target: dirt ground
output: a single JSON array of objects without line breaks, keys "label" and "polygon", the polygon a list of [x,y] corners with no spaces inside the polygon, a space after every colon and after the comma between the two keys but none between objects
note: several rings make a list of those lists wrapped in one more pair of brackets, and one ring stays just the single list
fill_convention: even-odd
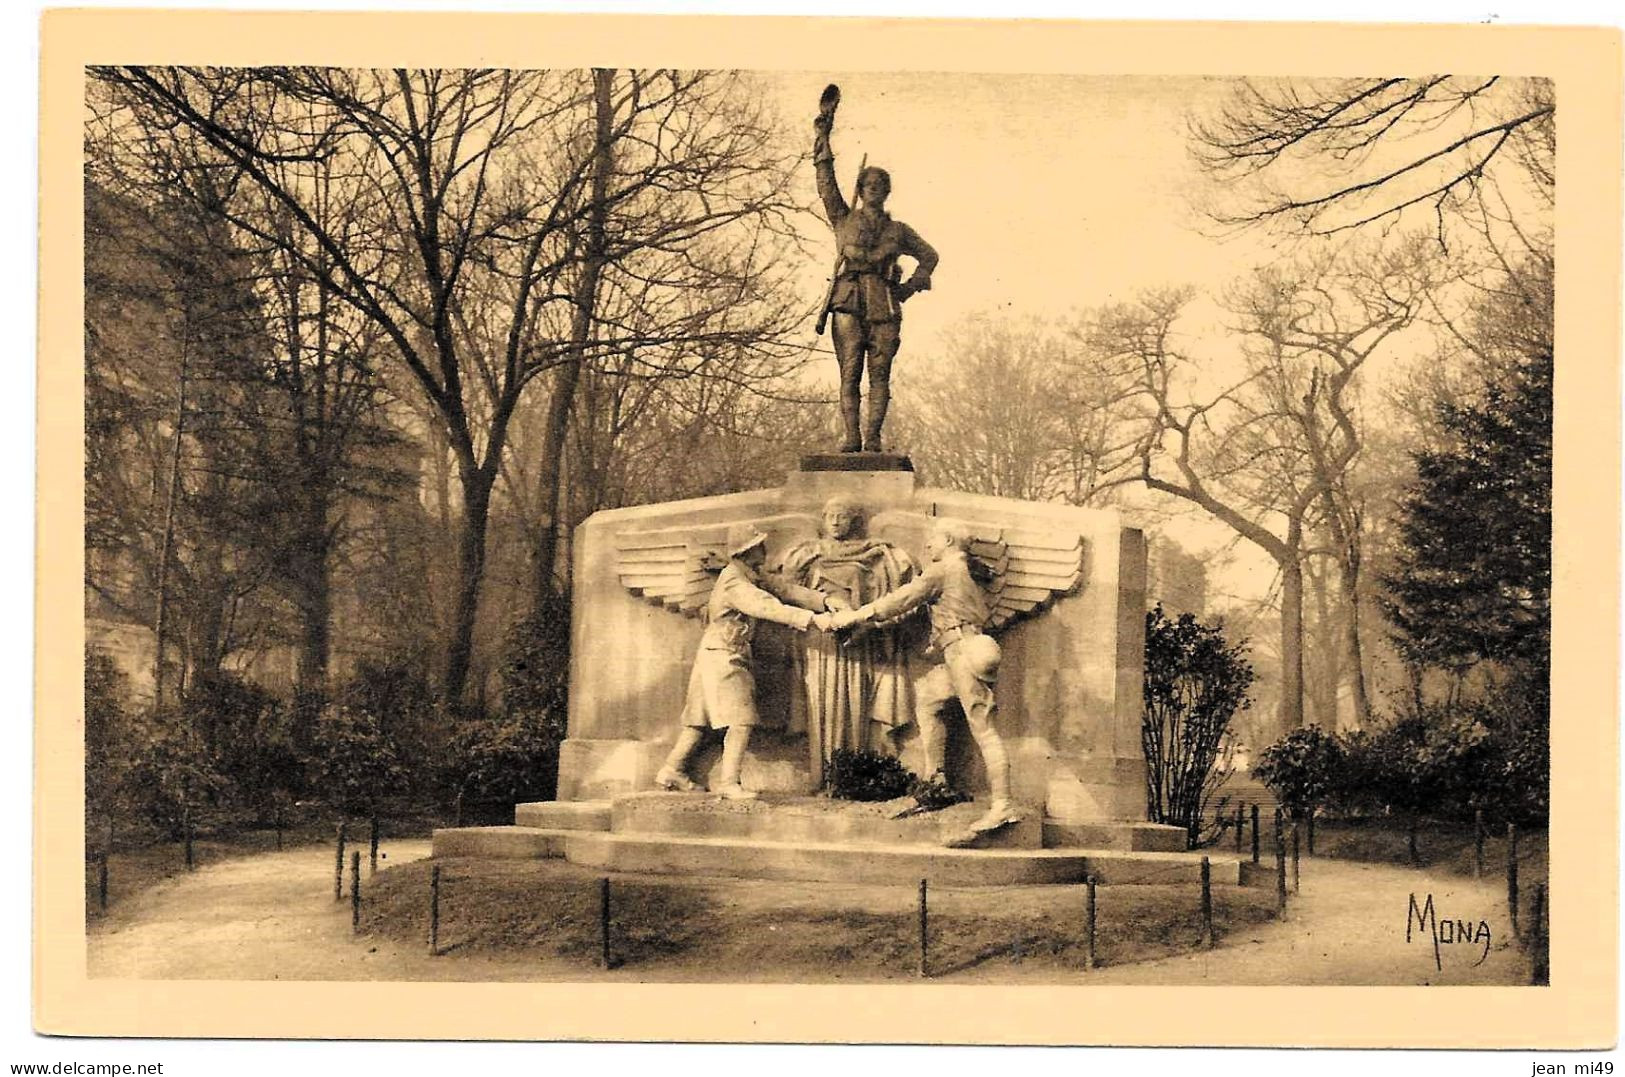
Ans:
[{"label": "dirt ground", "polygon": [[[493,866],[453,861],[443,867],[441,955],[430,956],[421,929],[426,916],[427,840],[392,840],[382,846],[382,873],[365,886],[365,934],[352,934],[349,903],[332,901],[332,847],[309,846],[216,863],[131,896],[89,926],[89,973],[96,977],[171,979],[530,981],[898,981],[915,979],[915,894],[910,888],[703,880],[667,886],[645,879],[616,881],[619,916],[611,946],[624,965],[607,971],[597,966],[595,877],[558,862]],[[1284,920],[1254,920],[1268,904],[1268,893],[1217,889],[1220,947],[1199,951],[1185,897],[1157,894],[1169,887],[1100,888],[1100,969],[1083,968],[1081,886],[931,892],[933,977],[956,983],[1332,984],[1344,985],[1527,984],[1529,961],[1512,938],[1500,879],[1478,881],[1446,872],[1314,858],[1303,864],[1302,888]],[[1406,918],[1411,897],[1423,906],[1431,893],[1441,942]],[[505,920],[486,914],[463,918],[478,893],[480,910],[509,909]],[[506,887],[514,888],[502,904],[487,904]],[[1125,957],[1164,955],[1127,964]]]}]

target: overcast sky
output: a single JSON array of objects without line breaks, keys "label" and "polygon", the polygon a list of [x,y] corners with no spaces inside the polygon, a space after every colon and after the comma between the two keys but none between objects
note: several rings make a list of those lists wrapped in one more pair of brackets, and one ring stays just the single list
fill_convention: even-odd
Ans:
[{"label": "overcast sky", "polygon": [[[762,76],[775,89],[785,122],[804,131],[809,146],[819,93],[832,80],[844,93],[833,140],[837,171],[849,196],[862,157],[891,171],[894,184],[889,210],[921,233],[943,257],[930,294],[909,305],[906,355],[920,355],[944,326],[972,311],[1002,309],[1025,314],[1051,315],[1128,297],[1147,287],[1171,283],[1215,286],[1257,260],[1263,247],[1256,235],[1223,241],[1202,233],[1189,198],[1201,190],[1201,178],[1188,158],[1185,119],[1190,106],[1220,91],[1223,83],[1199,78],[881,73],[786,72]],[[805,198],[815,199],[810,168],[802,178]],[[829,272],[821,262],[809,268],[814,279]]]}]

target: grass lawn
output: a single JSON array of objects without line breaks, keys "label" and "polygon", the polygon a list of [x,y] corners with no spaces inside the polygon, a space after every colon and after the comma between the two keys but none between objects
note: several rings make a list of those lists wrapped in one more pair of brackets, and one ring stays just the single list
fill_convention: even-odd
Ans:
[{"label": "grass lawn", "polygon": [[[680,965],[689,961],[743,974],[770,969],[774,979],[797,980],[799,970],[841,971],[858,978],[914,976],[918,957],[917,890],[913,887],[703,878],[612,876],[611,952],[623,964]],[[591,965],[599,960],[598,874],[558,860],[524,861],[445,859],[442,865],[440,944],[444,953],[524,952]],[[1000,962],[1075,972],[1085,965],[1085,888],[1077,885],[933,890],[929,894],[930,968],[934,976]],[[1102,966],[1131,963],[1193,949],[1200,935],[1199,888],[1191,885],[1099,887],[1097,911],[1097,955]],[[430,863],[418,862],[379,872],[364,908],[362,930],[371,935],[422,945],[427,941]],[[1219,942],[1273,916],[1273,893],[1222,886],[1213,892]]]}]

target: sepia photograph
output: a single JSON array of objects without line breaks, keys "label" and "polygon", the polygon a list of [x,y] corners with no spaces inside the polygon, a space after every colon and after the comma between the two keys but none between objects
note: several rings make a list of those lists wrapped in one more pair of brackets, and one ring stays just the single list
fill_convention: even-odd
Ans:
[{"label": "sepia photograph", "polygon": [[[1106,1028],[931,1028],[932,998],[1037,987],[1046,1001],[1133,999],[1111,987],[1473,987],[1451,1004],[1532,1016],[1588,983],[1613,1015],[1613,943],[1590,974],[1553,960],[1554,940],[1617,937],[1618,38],[1603,32],[1589,82],[1553,63],[1369,50],[1327,64],[1205,63],[1188,36],[1178,68],[1021,58],[1033,24],[1002,23],[982,64],[962,23],[899,51],[901,28],[858,20],[754,20],[764,53],[658,44],[554,56],[611,19],[522,23],[558,36],[535,62],[471,62],[478,49],[369,48],[345,64],[296,48],[78,49],[52,124],[80,156],[53,235],[76,261],[58,354],[42,352],[41,403],[66,430],[68,513],[55,519],[64,608],[82,574],[82,619],[49,657],[84,707],[61,775],[71,806],[49,848],[65,923],[80,997],[173,984],[224,994],[267,984],[589,985],[602,993],[682,984],[626,1010],[623,1038],[757,1038],[641,1021],[706,985],[819,991],[792,1039],[896,1042],[1295,1043],[1292,1031]],[[1553,536],[1585,521],[1594,505],[1592,638],[1576,643]],[[1560,1026],[1532,1022],[1382,1037],[1382,1044],[1539,1045]],[[1558,209],[1595,197],[1602,262],[1578,269]],[[1556,328],[1571,286],[1587,275],[1603,289],[1590,347]],[[1559,386],[1590,394],[1592,453],[1563,456]],[[888,1037],[862,1012],[878,987],[907,989],[916,1015]],[[492,1034],[397,1013],[397,1036]],[[179,1034],[345,1034],[198,1022]],[[1574,1027],[1567,1042],[1613,1042],[1613,1016]],[[1568,163],[1583,123],[1604,168]],[[48,399],[47,362],[78,394]],[[1564,501],[1553,464],[1581,473]]]}]

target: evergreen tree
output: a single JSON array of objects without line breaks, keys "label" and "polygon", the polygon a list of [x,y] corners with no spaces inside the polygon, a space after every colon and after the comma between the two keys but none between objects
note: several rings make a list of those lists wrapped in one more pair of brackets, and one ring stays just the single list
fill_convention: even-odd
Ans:
[{"label": "evergreen tree", "polygon": [[1553,362],[1549,274],[1537,273],[1548,285],[1523,293],[1536,298],[1487,314],[1477,332],[1486,362],[1483,390],[1468,402],[1440,401],[1436,411],[1446,442],[1443,448],[1416,453],[1417,483],[1401,507],[1399,564],[1384,580],[1389,596],[1384,605],[1403,651],[1418,665],[1463,671],[1485,660],[1543,676],[1549,664],[1550,627]]}]

